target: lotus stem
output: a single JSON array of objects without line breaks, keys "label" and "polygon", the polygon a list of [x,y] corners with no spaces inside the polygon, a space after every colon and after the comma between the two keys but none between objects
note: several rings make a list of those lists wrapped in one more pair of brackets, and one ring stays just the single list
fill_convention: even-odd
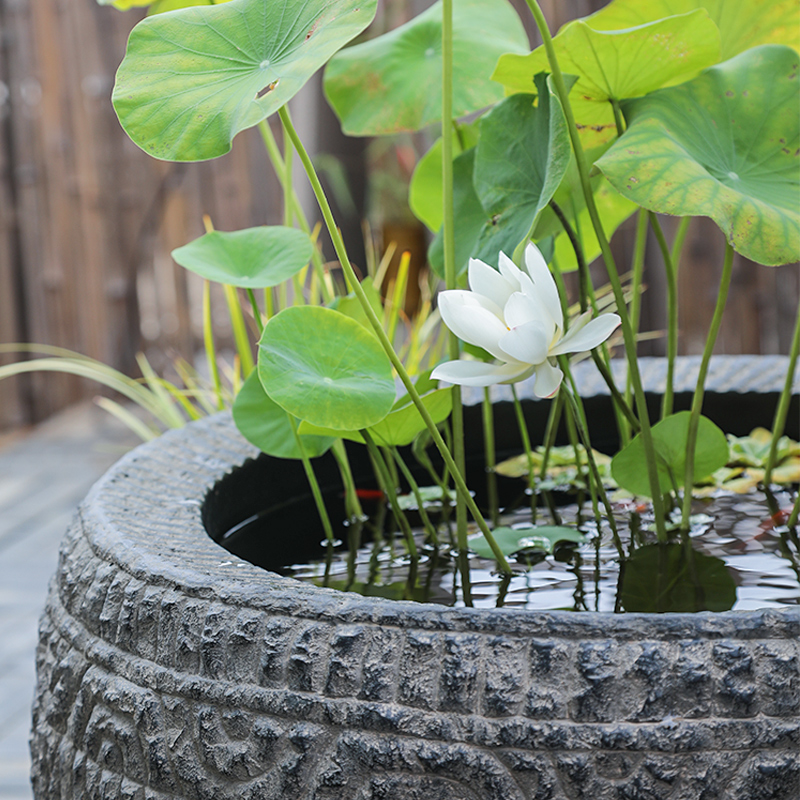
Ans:
[{"label": "lotus stem", "polygon": [[421,399],[408,373],[393,348],[352,267],[340,233],[335,224],[330,206],[310,158],[288,116],[284,105],[279,112],[306,172],[323,215],[330,236],[346,277],[361,305],[369,324],[382,346],[422,419],[453,478],[458,492],[463,498],[476,523],[490,546],[502,572],[512,572],[504,554],[495,541],[487,524],[470,493],[463,476],[427,408]]},{"label": "lotus stem", "polygon": [[784,432],[794,384],[794,379],[800,346],[800,304],[798,304],[797,314],[790,353],[788,369],[783,390],[780,397],[773,424],[772,438],[763,482],[766,487],[770,486],[772,473],[776,463],[778,443]]},{"label": "lotus stem", "polygon": [[[273,133],[267,121],[262,121],[258,126],[266,150],[279,181],[283,182],[286,175],[286,167]],[[328,281],[319,249],[315,246],[312,255],[312,264],[318,279],[324,303],[332,302],[334,295]],[[291,193],[291,200],[295,217],[302,231],[311,236],[311,228],[303,211],[297,195],[292,184]]]},{"label": "lotus stem", "polygon": [[[446,289],[456,289],[456,280],[453,195],[453,145],[452,136],[453,114],[452,96],[453,88],[453,0],[442,0],[442,118],[441,122],[442,142],[443,242],[444,273]],[[465,473],[463,414],[461,387],[455,384],[451,390],[453,394],[452,424],[454,461],[461,476]],[[465,498],[459,493],[456,502],[456,526],[460,568],[463,582],[467,585],[469,568],[467,552],[467,519]],[[458,360],[460,353],[459,339],[451,331],[448,342],[448,352],[451,360]]]},{"label": "lotus stem", "polygon": [[713,349],[720,327],[730,285],[734,251],[731,245],[726,241],[721,280],[716,304],[707,340],[702,357],[697,381],[697,385],[693,398],[687,434],[687,447],[684,480],[684,491],[682,508],[681,531],[687,534],[690,528],[692,493],[694,482],[695,452],[699,423],[702,407],[705,382]]},{"label": "lotus stem", "polygon": [[218,410],[224,410],[224,403],[221,382],[217,360],[211,315],[210,298],[210,283],[207,279],[203,281],[203,324],[204,346],[209,372],[211,376],[217,401]]},{"label": "lotus stem", "polygon": [[390,450],[395,461],[409,486],[411,491],[415,498],[423,526],[434,545],[438,547],[440,543],[438,538],[438,534],[435,527],[431,521],[424,504],[419,487],[410,470],[403,459],[397,447],[392,447]]},{"label": "lotus stem", "polygon": [[490,513],[493,525],[497,526],[499,522],[499,506],[497,482],[494,424],[493,413],[489,387],[484,387],[484,396],[482,402],[482,416],[488,499]]},{"label": "lotus stem", "polygon": [[363,521],[365,518],[356,490],[356,488],[345,447],[341,439],[337,439],[334,443],[331,450],[336,461],[339,469],[345,491],[345,501],[346,511],[351,522],[356,521]]},{"label": "lotus stem", "polygon": [[526,0],[542,38],[552,72],[553,82],[565,115],[588,212],[599,243],[621,321],[629,370],[641,426],[642,441],[646,455],[648,478],[651,490],[657,534],[660,541],[667,541],[667,534],[663,501],[660,495],[656,456],[644,391],[636,355],[636,340],[626,305],[617,267],[602,225],[591,188],[587,163],[575,122],[563,76],[556,56],[548,26],[537,0]]},{"label": "lotus stem", "polygon": [[667,343],[667,370],[664,395],[662,399],[661,420],[672,414],[674,391],[674,367],[677,354],[678,318],[678,299],[677,270],[675,265],[658,218],[655,213],[649,212],[648,217],[660,249],[665,268],[667,287],[667,312],[668,320]]},{"label": "lotus stem", "polygon": [[535,474],[534,476],[535,467],[531,445],[523,410],[519,400],[515,385],[511,383],[511,389],[516,417],[528,465],[528,489],[530,494],[531,512],[533,520],[535,521],[537,500],[535,490]]},{"label": "lotus stem", "polygon": [[330,520],[314,470],[297,429],[297,424],[294,417],[290,414],[287,414],[295,441],[300,453],[301,459],[324,530],[328,543],[333,543],[334,537],[332,526]]},{"label": "lotus stem", "polygon": [[363,429],[359,432],[364,440],[373,463],[379,482],[388,502],[396,523],[406,539],[409,554],[415,560],[419,558],[411,526],[403,511],[399,507],[397,497],[397,488],[392,479],[387,465],[369,430]]}]

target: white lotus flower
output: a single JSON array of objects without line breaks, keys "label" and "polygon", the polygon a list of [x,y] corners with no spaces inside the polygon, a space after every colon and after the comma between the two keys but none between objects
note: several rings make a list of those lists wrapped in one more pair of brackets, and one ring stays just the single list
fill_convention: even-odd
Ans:
[{"label": "white lotus flower", "polygon": [[470,290],[450,290],[440,293],[438,306],[442,319],[448,328],[464,342],[483,348],[500,362],[495,364],[474,360],[450,361],[435,367],[432,378],[467,386],[487,386],[498,383],[515,383],[535,374],[534,393],[540,397],[553,397],[564,375],[555,363],[555,357],[567,353],[588,351],[605,341],[620,323],[619,315],[608,313],[592,319],[590,310],[573,321],[566,335],[558,290],[542,255],[532,243],[525,250],[525,271],[521,270],[502,251],[499,256],[499,272],[480,260],[470,258],[468,275]]}]

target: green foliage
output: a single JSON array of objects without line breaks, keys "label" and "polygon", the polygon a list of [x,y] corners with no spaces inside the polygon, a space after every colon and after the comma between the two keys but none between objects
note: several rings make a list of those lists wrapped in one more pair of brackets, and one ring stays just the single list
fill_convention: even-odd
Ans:
[{"label": "green foliage", "polygon": [[[418,130],[441,119],[442,99],[442,10],[440,1],[408,23],[370,41],[350,47],[332,58],[325,71],[324,85],[326,96],[341,122],[343,131],[350,135],[366,136]],[[507,52],[524,52],[527,48],[527,39],[519,17],[506,0],[460,0],[454,4],[453,29],[453,65],[454,75],[453,114],[458,117],[477,111],[498,101],[502,96],[502,89],[490,81],[489,76],[499,56]]]},{"label": "green foliage", "polygon": [[258,372],[261,382],[270,397],[287,412],[314,425],[339,431],[359,430],[374,425],[388,414],[394,402],[395,392],[391,363],[378,342],[361,324],[331,309],[313,306],[286,308],[266,323],[259,343]]},{"label": "green foliage", "polygon": [[[690,412],[682,411],[667,417],[652,427],[652,434],[656,452],[659,481],[662,495],[683,486],[688,439]],[[611,472],[618,485],[635,495],[650,496],[650,489],[644,445],[640,433],[611,460]],[[724,434],[715,424],[701,415],[699,422],[695,455],[695,475],[699,478],[709,475],[728,462],[728,444]]]},{"label": "green foliage", "polygon": [[797,48],[800,28],[800,5],[794,0],[700,0],[615,0],[585,20],[595,30],[609,31],[639,26],[673,15],[685,14],[698,9],[705,9],[719,29],[721,38],[721,60],[726,60],[750,48],[763,44],[782,44]]},{"label": "green foliage", "polygon": [[[538,217],[558,188],[569,164],[570,148],[562,108],[543,73],[536,78],[539,90],[537,106],[533,95],[519,94],[506,98],[481,120],[479,141],[475,150],[472,176],[468,172],[469,161],[466,153],[454,160],[454,173],[458,165],[458,180],[454,174],[456,238],[456,266],[463,270],[470,255],[496,266],[500,250],[510,255],[532,230]],[[431,264],[438,269],[441,249],[441,230],[430,251]],[[480,215],[484,221],[478,230],[475,223]]]},{"label": "green foliage", "polygon": [[[229,151],[235,134],[255,125],[282,107],[337,50],[366,28],[375,15],[378,0],[233,0],[219,5],[187,8],[146,18],[131,33],[125,58],[119,68],[112,98],[122,126],[137,145],[156,158],[180,161],[196,161],[217,157]],[[158,78],[154,78],[154,64],[158,65]]]},{"label": "green foliage", "polygon": [[[427,427],[416,407],[407,395],[395,403],[390,413],[378,423],[367,428],[379,446],[407,446]],[[448,389],[440,389],[422,396],[422,401],[436,424],[441,423],[448,417],[452,409],[452,391]],[[358,430],[338,431],[321,426],[313,425],[303,420],[299,429],[303,434],[334,435],[364,444],[364,440]]]},{"label": "green foliage", "polygon": [[[595,145],[616,138],[616,127],[610,102],[644,95],[658,88],[685,80],[718,61],[720,56],[719,31],[705,10],[698,10],[685,15],[669,17],[628,30],[598,31],[581,19],[567,24],[554,39],[554,47],[562,72],[578,77],[570,98],[577,125],[586,145]],[[534,75],[542,71],[550,71],[548,59],[543,46],[526,56],[506,55],[501,58],[493,77],[512,92],[529,92],[533,90]]]},{"label": "green foliage", "polygon": [[[531,550],[543,551],[549,554],[553,552],[556,545],[561,542],[582,543],[587,541],[586,536],[576,529],[563,526],[532,526],[521,528],[500,527],[493,530],[492,534],[496,542],[504,554],[508,555],[522,551]],[[494,559],[494,554],[484,536],[480,534],[467,540],[470,549],[483,558]]]},{"label": "green foliage", "polygon": [[[409,189],[409,204],[413,213],[434,233],[441,227],[443,221],[442,208],[443,203],[442,182],[442,141],[440,137],[419,161],[413,174]],[[457,156],[475,146],[478,140],[478,124],[458,125],[458,130],[453,132],[453,153]]]},{"label": "green foliage", "polygon": [[233,232],[212,231],[184,246],[171,251],[174,260],[183,267],[209,280],[244,288],[256,289],[276,286],[293,276],[308,264],[313,252],[313,245],[309,237],[300,230],[281,226],[262,226]]},{"label": "green foliage", "polygon": [[[257,373],[253,372],[247,379],[238,394],[232,408],[233,419],[238,429],[247,440],[267,454],[278,458],[301,459],[301,453],[294,435],[289,414],[269,397],[264,390]],[[302,442],[305,453],[309,458],[314,458],[323,454],[334,444],[335,437],[302,436]]]},{"label": "green foliage", "polygon": [[800,252],[800,161],[797,154],[800,143],[800,88],[798,78],[798,55],[790,48],[765,44],[710,69],[686,84],[658,91],[642,99],[623,104],[629,130],[596,163],[617,190],[626,197],[649,210],[681,216],[711,216],[737,252],[762,264],[777,265],[796,261]]},{"label": "green foliage", "polygon": [[620,598],[623,608],[629,612],[663,613],[672,612],[724,611],[732,609],[736,599],[736,585],[723,560],[719,558],[706,555],[677,543],[647,545],[638,549],[626,560],[621,583]]}]

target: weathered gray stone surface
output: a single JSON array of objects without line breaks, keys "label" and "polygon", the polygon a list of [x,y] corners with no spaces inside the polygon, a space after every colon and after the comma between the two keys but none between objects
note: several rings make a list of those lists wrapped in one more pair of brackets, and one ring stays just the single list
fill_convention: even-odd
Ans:
[{"label": "weathered gray stone surface", "polygon": [[444,608],[343,594],[278,577],[246,563],[214,543],[203,530],[200,505],[208,490],[235,466],[256,455],[223,414],[168,435],[127,455],[94,487],[68,531],[41,625],[33,745],[35,797],[143,800],[224,800],[667,800],[796,800],[800,794],[800,609],[711,614],[619,615]]}]

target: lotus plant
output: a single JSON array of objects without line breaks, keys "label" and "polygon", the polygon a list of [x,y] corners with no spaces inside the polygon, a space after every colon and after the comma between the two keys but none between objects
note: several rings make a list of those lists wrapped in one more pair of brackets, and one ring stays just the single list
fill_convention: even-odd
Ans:
[{"label": "lotus plant", "polygon": [[[201,275],[246,290],[259,337],[257,365],[251,370],[243,352],[244,386],[234,406],[234,419],[246,438],[279,457],[302,459],[314,488],[313,459],[330,448],[338,459],[349,496],[354,495],[342,439],[366,444],[389,499],[397,445],[410,443],[422,462],[425,441],[435,444],[457,493],[457,541],[467,597],[467,509],[503,573],[509,574],[508,549],[499,545],[465,483],[460,387],[510,383],[532,480],[534,462],[514,384],[532,376],[535,395],[553,399],[544,459],[559,415],[565,408],[577,462],[586,453],[588,486],[597,517],[601,499],[608,525],[616,531],[566,354],[590,350],[616,404],[622,448],[610,465],[617,484],[650,499],[657,538],[668,541],[668,512],[683,491],[681,530],[688,532],[695,472],[712,472],[725,464],[728,448],[723,433],[702,415],[703,386],[730,283],[734,251],[770,267],[800,258],[800,199],[797,148],[800,139],[797,41],[800,5],[795,3],[615,0],[590,17],[570,23],[552,37],[537,0],[526,0],[544,44],[530,53],[522,21],[508,0],[441,0],[400,28],[351,46],[376,17],[378,0],[173,0],[151,4],[149,16],[134,28],[116,78],[113,101],[122,126],[134,142],[156,158],[190,162],[224,155],[240,131],[257,126],[284,191],[284,224],[231,236],[213,232],[174,253],[177,261]],[[448,361],[426,365],[400,358],[374,283],[359,282],[311,159],[293,124],[287,103],[323,64],[325,93],[347,135],[377,136],[440,125],[441,136],[419,162],[411,184],[410,206],[431,231],[430,265],[444,284],[437,307],[449,334]],[[686,222],[669,249],[656,214],[712,217],[727,238],[722,278],[691,412],[673,413],[671,379],[677,344],[677,275]],[[637,362],[637,288],[631,312],[608,238],[638,209],[634,286],[640,283],[648,225],[652,227],[665,261],[669,328],[667,386],[661,420],[651,422]],[[292,154],[302,162],[346,280],[348,296],[334,297],[335,288],[292,185]],[[628,387],[615,386],[606,341],[620,326],[628,365]],[[800,343],[800,318],[794,333],[787,386],[775,420],[773,450],[783,431]],[[614,303],[601,312],[587,264],[601,255]],[[578,268],[581,315],[569,322],[560,274]],[[283,154],[266,119],[277,112],[283,131]],[[433,331],[434,315],[411,335]],[[489,432],[492,411],[485,405],[484,422]],[[239,309],[237,331],[244,337],[244,320]]]}]

